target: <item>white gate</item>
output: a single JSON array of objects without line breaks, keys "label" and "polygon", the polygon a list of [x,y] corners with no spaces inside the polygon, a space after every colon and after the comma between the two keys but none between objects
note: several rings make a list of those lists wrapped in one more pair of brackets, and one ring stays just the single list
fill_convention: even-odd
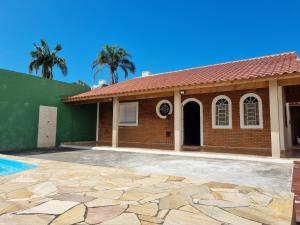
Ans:
[{"label": "white gate", "polygon": [[57,107],[44,106],[40,106],[39,111],[39,115],[38,134],[37,147],[54,147],[56,144],[56,137],[57,117]]}]

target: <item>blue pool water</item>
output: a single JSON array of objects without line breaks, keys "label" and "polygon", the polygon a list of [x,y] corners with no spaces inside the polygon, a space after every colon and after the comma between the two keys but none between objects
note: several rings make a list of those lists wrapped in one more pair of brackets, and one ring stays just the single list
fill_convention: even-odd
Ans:
[{"label": "blue pool water", "polygon": [[0,158],[0,176],[3,176],[12,174],[25,170],[29,169],[34,168],[37,166],[29,164],[28,164],[16,161],[2,158]]}]

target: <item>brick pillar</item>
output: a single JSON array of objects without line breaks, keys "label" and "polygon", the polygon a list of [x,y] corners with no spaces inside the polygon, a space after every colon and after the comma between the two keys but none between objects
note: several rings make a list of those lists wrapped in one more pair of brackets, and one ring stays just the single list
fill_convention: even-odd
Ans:
[{"label": "brick pillar", "polygon": [[278,87],[277,82],[276,80],[272,80],[270,81],[269,82],[269,93],[270,111],[270,115],[271,135],[271,143],[272,153],[272,157],[276,158],[280,158],[280,128],[279,109],[279,104]]},{"label": "brick pillar", "polygon": [[118,147],[118,139],[119,123],[119,101],[117,97],[114,97],[113,100],[113,113],[112,130],[112,147]]},{"label": "brick pillar", "polygon": [[182,134],[182,109],[181,100],[181,96],[179,91],[175,91],[174,94],[174,147],[175,151],[181,151],[182,147],[182,142],[181,144],[182,136],[181,138]]}]

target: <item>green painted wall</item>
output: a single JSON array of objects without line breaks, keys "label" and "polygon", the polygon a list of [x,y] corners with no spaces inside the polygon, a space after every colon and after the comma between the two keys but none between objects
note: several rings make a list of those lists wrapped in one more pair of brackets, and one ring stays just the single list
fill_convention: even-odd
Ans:
[{"label": "green painted wall", "polygon": [[90,141],[95,140],[96,112],[96,104],[84,105],[72,105],[66,104],[61,101],[62,97],[81,93],[89,90],[88,88],[77,84],[73,84],[50,80],[45,79],[33,76],[0,69],[0,151],[29,149],[36,148],[37,144],[39,109],[39,105],[54,106],[58,107],[57,124],[57,145],[66,141]]}]

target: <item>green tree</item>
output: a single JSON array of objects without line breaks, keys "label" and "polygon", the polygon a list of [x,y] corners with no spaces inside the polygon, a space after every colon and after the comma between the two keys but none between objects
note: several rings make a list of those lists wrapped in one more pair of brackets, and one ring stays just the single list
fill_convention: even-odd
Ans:
[{"label": "green tree", "polygon": [[35,50],[30,52],[31,57],[31,61],[29,65],[29,70],[30,74],[34,70],[37,75],[38,72],[40,67],[42,67],[42,77],[45,78],[49,79],[53,79],[53,68],[56,64],[61,71],[63,75],[67,75],[67,69],[66,60],[57,56],[56,53],[62,50],[62,47],[59,43],[51,52],[45,40],[40,40],[41,44],[41,46],[36,45],[38,44],[33,44],[35,49]]},{"label": "green tree", "polygon": [[124,73],[126,79],[127,77],[129,72],[134,73],[135,73],[135,66],[133,62],[131,61],[131,57],[129,53],[127,53],[124,49],[117,46],[115,46],[105,45],[101,51],[99,53],[97,57],[92,64],[92,69],[95,69],[97,67],[96,71],[94,74],[94,79],[96,79],[96,75],[101,72],[104,66],[108,66],[109,70],[110,80],[111,84],[118,83],[119,76],[118,75],[118,70],[121,69]]}]

